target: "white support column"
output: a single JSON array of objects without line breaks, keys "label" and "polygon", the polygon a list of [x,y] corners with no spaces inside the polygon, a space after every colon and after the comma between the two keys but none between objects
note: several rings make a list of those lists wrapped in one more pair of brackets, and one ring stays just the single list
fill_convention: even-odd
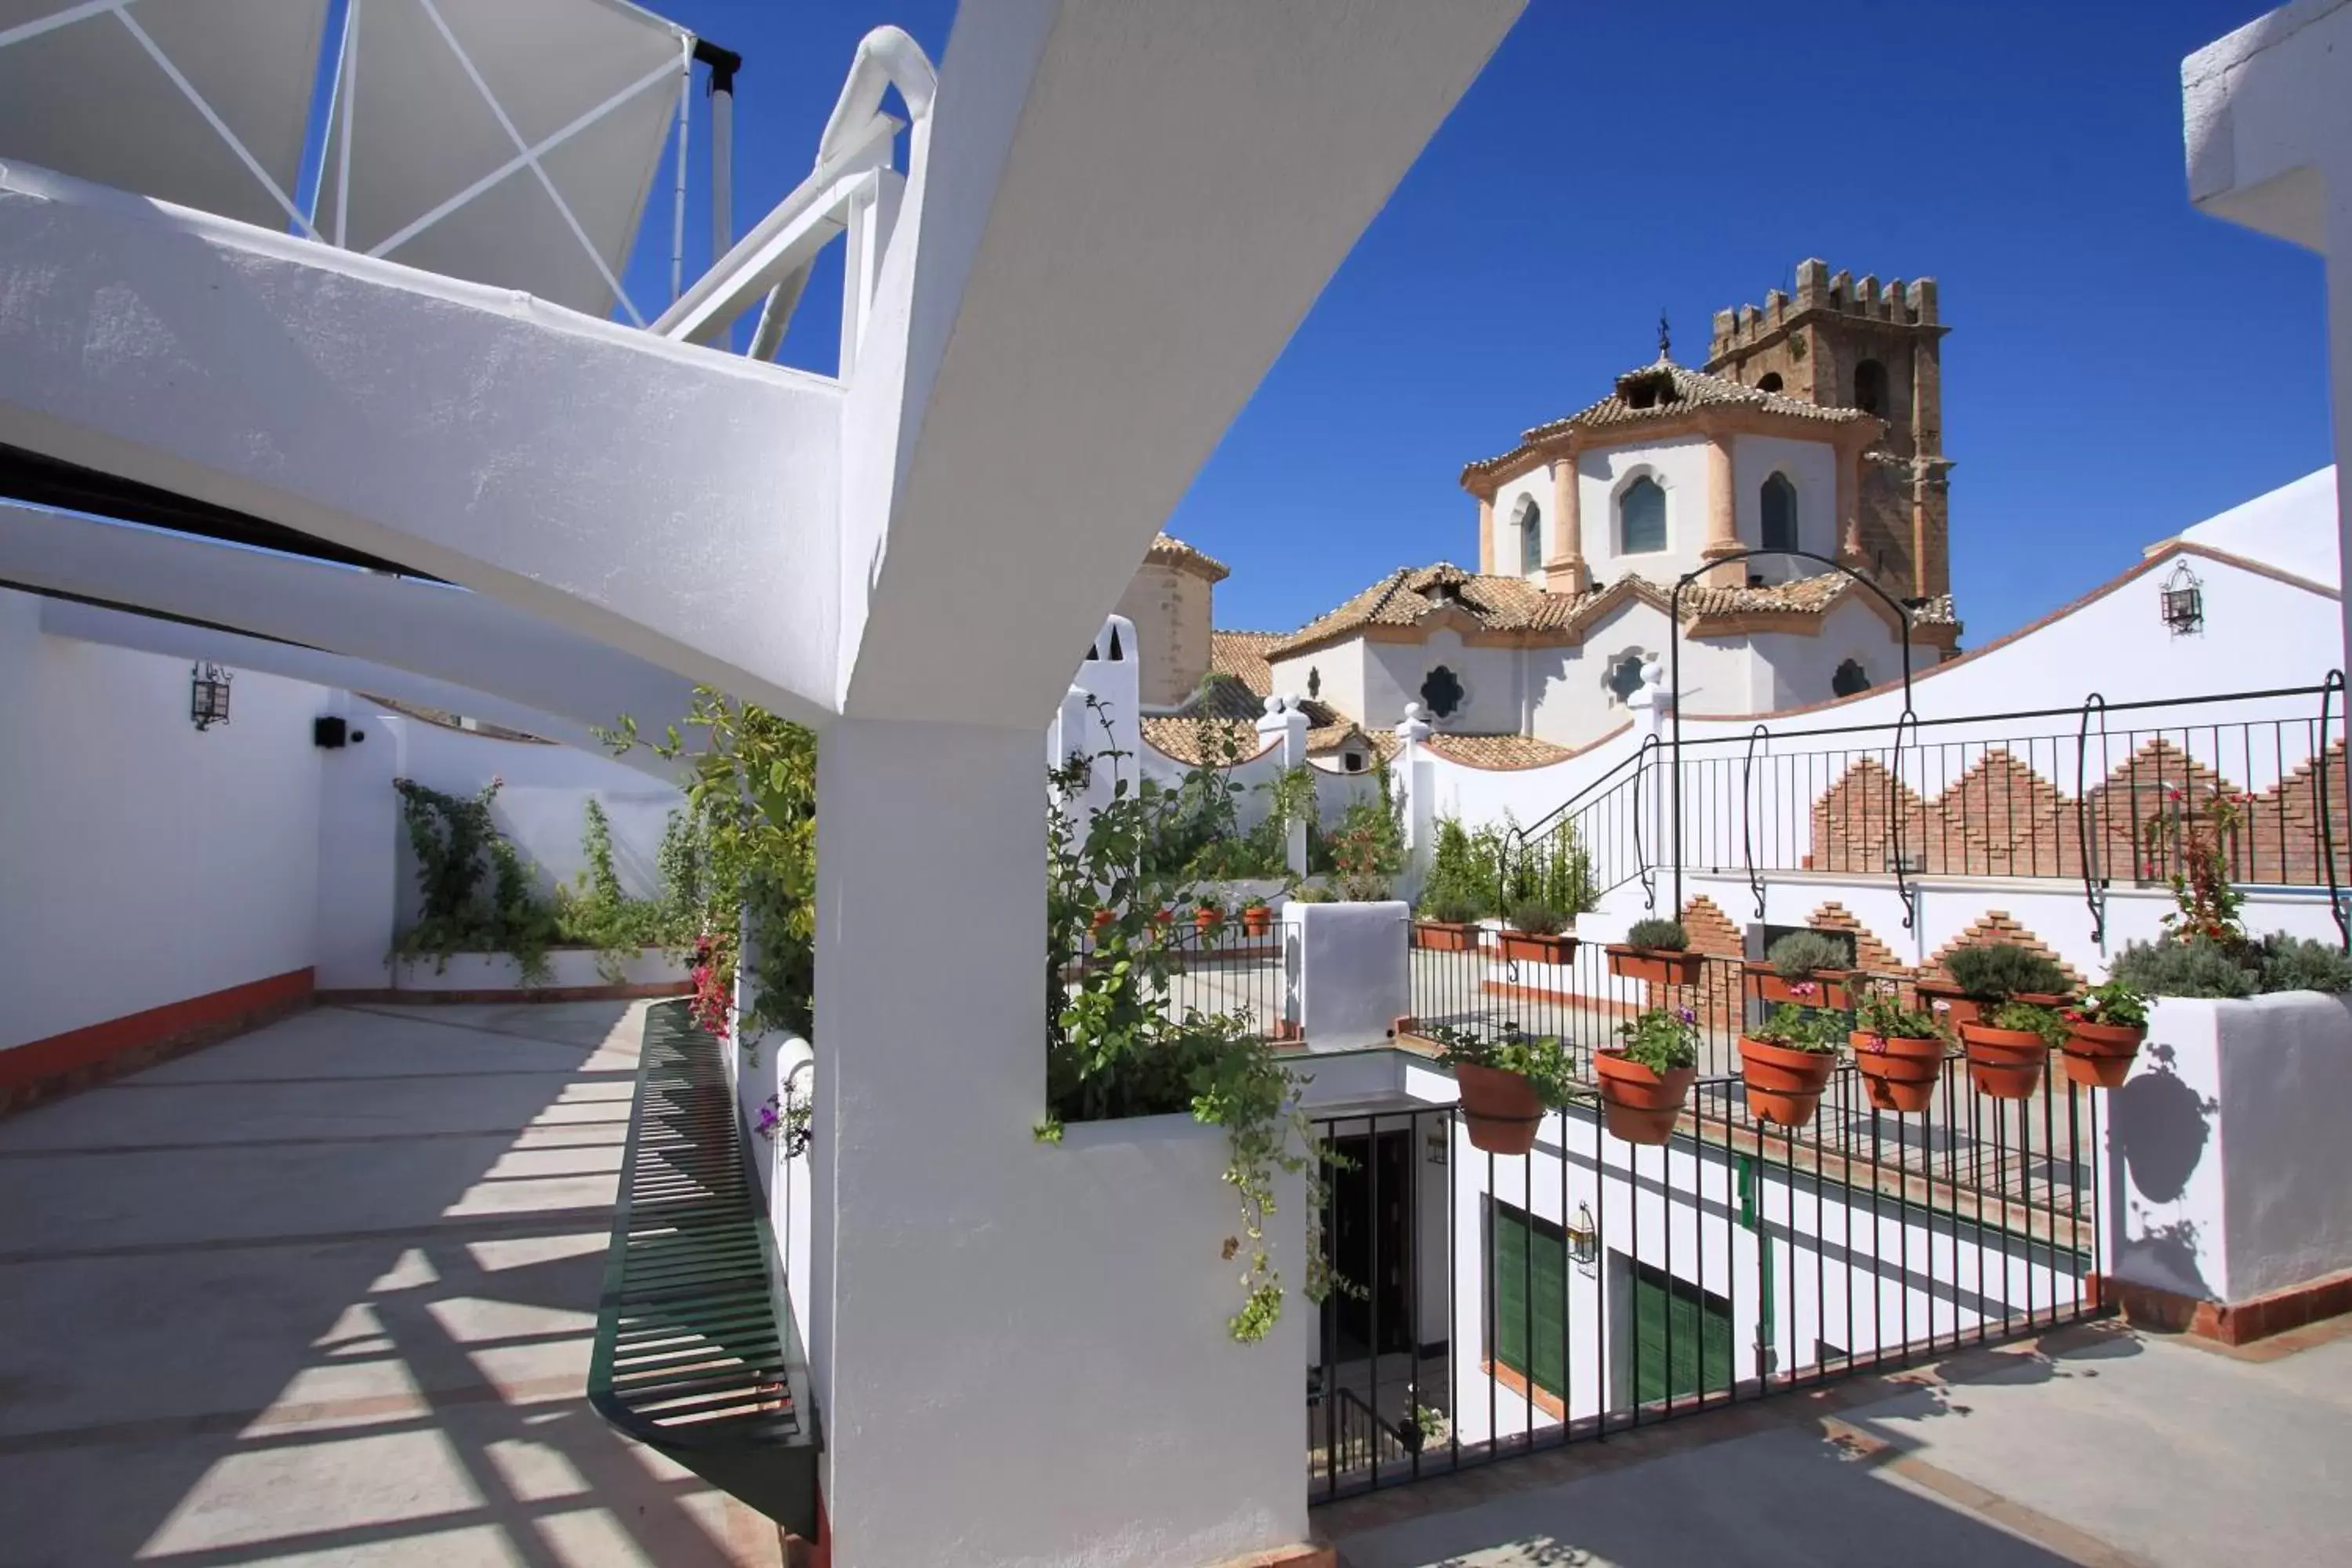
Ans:
[{"label": "white support column", "polygon": [[[1276,695],[1265,698],[1264,712],[1255,726],[1263,746],[1268,740],[1279,744],[1279,763],[1285,773],[1307,765],[1308,717],[1289,697]],[[1291,874],[1303,878],[1308,872],[1307,824],[1302,816],[1286,824],[1286,861]]]},{"label": "white support column", "polygon": [[1402,829],[1406,851],[1406,868],[1398,891],[1402,894],[1417,890],[1432,852],[1434,824],[1433,768],[1422,744],[1433,731],[1418,701],[1408,701],[1393,732],[1401,744],[1393,776],[1403,792]]}]

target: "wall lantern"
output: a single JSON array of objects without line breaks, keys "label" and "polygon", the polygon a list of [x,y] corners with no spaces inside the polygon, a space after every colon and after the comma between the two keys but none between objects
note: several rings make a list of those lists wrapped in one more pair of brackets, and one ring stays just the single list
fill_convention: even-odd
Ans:
[{"label": "wall lantern", "polygon": [[1580,1202],[1575,1223],[1564,1228],[1571,1258],[1580,1268],[1590,1269],[1598,1262],[1599,1247],[1596,1221],[1589,1205]]},{"label": "wall lantern", "polygon": [[230,685],[233,679],[229,671],[211,662],[199,662],[192,667],[191,717],[196,730],[201,732],[215,725],[226,725],[230,719]]},{"label": "wall lantern", "polygon": [[2201,632],[2204,617],[2200,582],[2185,561],[2178,563],[2166,581],[2160,593],[2163,621],[2176,637]]}]

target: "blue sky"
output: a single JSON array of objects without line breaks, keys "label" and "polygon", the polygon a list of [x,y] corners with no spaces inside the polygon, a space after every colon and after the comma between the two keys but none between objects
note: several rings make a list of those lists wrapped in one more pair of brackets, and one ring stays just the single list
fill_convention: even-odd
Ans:
[{"label": "blue sky", "polygon": [[[1661,308],[1673,319],[1678,359],[1700,362],[1713,310],[1761,298],[1807,256],[1881,278],[1930,275],[1940,280],[1956,593],[1974,644],[2057,606],[2137,560],[2140,546],[2329,461],[2322,279],[2318,258],[2195,214],[2186,201],[2178,89],[2180,57],[2261,13],[2260,0],[2145,0],[2133,5],[1888,3],[1769,8],[1698,0],[1640,6],[1537,0],[1362,239],[1171,520],[1170,528],[1234,568],[1217,594],[1221,626],[1291,628],[1401,563],[1475,560],[1475,505],[1455,482],[1463,461],[1508,448],[1520,430],[1603,395],[1613,375],[1651,357]],[[737,223],[749,224],[803,174],[856,37],[892,20],[942,55],[953,6],[940,2],[672,0],[656,7],[747,57],[739,101]],[[785,358],[829,369],[835,284],[813,286]],[[667,244],[631,271],[640,300],[667,296]]]}]

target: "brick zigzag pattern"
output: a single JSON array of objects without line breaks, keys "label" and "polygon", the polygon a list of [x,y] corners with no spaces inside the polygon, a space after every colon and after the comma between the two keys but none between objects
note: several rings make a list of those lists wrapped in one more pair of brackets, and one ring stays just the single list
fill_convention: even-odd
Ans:
[{"label": "brick zigzag pattern", "polygon": [[[2086,978],[2034,932],[2004,910],[1990,910],[1937,950],[1924,965],[1911,966],[1840,903],[1832,900],[1813,910],[1803,922],[1809,929],[1849,934],[1853,937],[1858,965],[1869,973],[1899,977],[1905,1005],[1916,1005],[1913,986],[1918,980],[1949,984],[1951,977],[1946,965],[1950,954],[1967,947],[2002,942],[2026,948],[2055,961],[2076,986],[2086,984]],[[1745,946],[1739,929],[1712,900],[1701,895],[1687,901],[1682,916],[1692,951],[1726,958],[1742,957]],[[1736,1027],[1745,1003],[1727,966],[1711,965],[1702,990],[1702,1010],[1720,1024]]]}]

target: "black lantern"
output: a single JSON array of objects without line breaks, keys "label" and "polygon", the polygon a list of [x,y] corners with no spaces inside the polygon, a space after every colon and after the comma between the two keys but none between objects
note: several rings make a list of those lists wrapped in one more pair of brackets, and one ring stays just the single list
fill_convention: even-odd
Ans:
[{"label": "black lantern", "polygon": [[192,667],[191,717],[196,730],[203,732],[215,725],[225,725],[229,722],[231,674],[219,665],[201,661]]},{"label": "black lantern", "polygon": [[2200,582],[2183,561],[2178,564],[2167,580],[2161,591],[2162,616],[2165,623],[2176,637],[2201,632],[2204,616]]}]

